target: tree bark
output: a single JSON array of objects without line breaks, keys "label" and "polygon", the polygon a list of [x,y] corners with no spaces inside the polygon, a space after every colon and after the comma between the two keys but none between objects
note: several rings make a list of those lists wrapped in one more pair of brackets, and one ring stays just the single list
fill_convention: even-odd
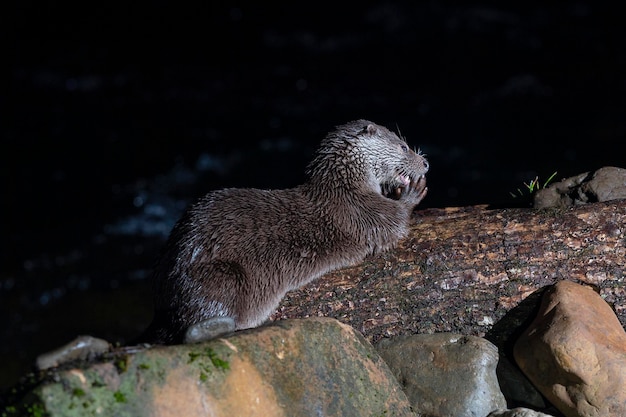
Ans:
[{"label": "tree bark", "polygon": [[565,209],[490,209],[486,206],[421,210],[415,212],[410,235],[393,250],[369,258],[361,264],[330,273],[302,289],[288,293],[272,319],[318,316],[334,317],[361,331],[372,343],[383,337],[401,334],[446,332],[506,338],[497,334],[498,326],[516,327],[529,318],[540,297],[541,289],[560,280],[569,280],[594,286],[601,295],[614,309],[622,325],[626,326],[626,200],[588,204]]}]

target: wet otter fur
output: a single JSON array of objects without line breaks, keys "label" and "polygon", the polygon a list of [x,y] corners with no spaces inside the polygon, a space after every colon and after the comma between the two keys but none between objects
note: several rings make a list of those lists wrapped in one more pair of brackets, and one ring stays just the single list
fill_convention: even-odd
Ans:
[{"label": "wet otter fur", "polygon": [[211,192],[189,207],[173,229],[154,273],[155,316],[143,339],[154,343],[193,342],[208,339],[229,331],[255,327],[263,323],[276,308],[287,291],[298,288],[332,270],[358,263],[367,256],[390,248],[407,234],[411,212],[427,193],[425,176],[429,165],[423,156],[409,148],[404,140],[386,128],[365,120],[357,120],[338,127],[323,140],[307,170],[308,181],[294,188],[281,190],[225,189]]}]

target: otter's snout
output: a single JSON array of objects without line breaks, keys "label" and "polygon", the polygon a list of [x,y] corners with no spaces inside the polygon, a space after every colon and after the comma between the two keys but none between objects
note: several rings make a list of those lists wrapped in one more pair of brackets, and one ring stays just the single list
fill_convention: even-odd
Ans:
[{"label": "otter's snout", "polygon": [[427,159],[423,155],[418,152],[419,153],[415,153],[415,171],[420,174],[424,175],[428,172],[429,168],[429,163]]}]

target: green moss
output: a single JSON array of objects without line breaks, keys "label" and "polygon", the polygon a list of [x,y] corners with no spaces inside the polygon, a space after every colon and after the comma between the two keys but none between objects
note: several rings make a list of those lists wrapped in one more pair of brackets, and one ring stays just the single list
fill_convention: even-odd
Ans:
[{"label": "green moss", "polygon": [[118,390],[113,393],[114,398],[117,403],[126,403],[127,401],[126,395],[122,392]]},{"label": "green moss", "polygon": [[211,361],[213,365],[217,368],[222,370],[226,370],[230,369],[230,366],[228,362],[223,360],[217,356],[217,355],[211,348],[207,348],[207,354]]},{"label": "green moss", "polygon": [[5,407],[5,409],[0,412],[0,417],[45,417],[49,416],[45,408],[41,403],[36,402],[34,403],[26,404],[18,407],[13,405]]},{"label": "green moss", "polygon": [[216,369],[223,371],[229,370],[230,366],[229,362],[219,357],[217,353],[211,347],[207,347],[202,351],[193,351],[188,353],[188,363],[190,364],[195,363],[200,369],[200,374],[199,379],[203,382],[207,381],[210,374]]},{"label": "green moss", "polygon": [[128,369],[128,359],[127,355],[122,357],[118,357],[115,361],[115,365],[118,370],[119,373],[123,373],[127,371]]},{"label": "green moss", "polygon": [[[133,417],[149,415],[145,400],[151,397],[155,385],[164,383],[170,364],[170,359],[146,350],[135,355],[119,355],[92,367],[79,368],[78,373],[57,369],[44,374],[37,374],[36,385],[34,379],[22,388],[7,393],[6,398],[2,398],[0,408],[0,417],[44,417],[52,415],[60,415],[69,417],[78,416],[83,417],[113,415],[120,417]],[[207,366],[216,374],[216,368],[212,365],[207,352],[202,352]]]},{"label": "green moss", "polygon": [[188,354],[189,358],[188,363],[192,363],[196,361],[196,359],[197,359],[202,356],[202,354],[198,352],[189,352]]},{"label": "green moss", "polygon": [[85,396],[85,392],[83,389],[79,388],[74,388],[73,392],[72,390],[72,395],[76,397],[81,397]]},{"label": "green moss", "polygon": [[18,411],[17,410],[15,406],[8,406],[6,409],[3,413],[3,416],[5,411],[6,412],[10,413],[14,413]]},{"label": "green moss", "polygon": [[36,417],[43,417],[47,415],[45,408],[40,404],[36,403],[27,407],[27,411],[29,416]]},{"label": "green moss", "polygon": [[1,412],[0,417],[9,417],[16,416],[17,414],[17,408],[14,406],[8,406]]},{"label": "green moss", "polygon": [[99,380],[93,380],[91,384],[92,387],[95,388],[99,388],[106,387],[106,385],[103,381]]}]

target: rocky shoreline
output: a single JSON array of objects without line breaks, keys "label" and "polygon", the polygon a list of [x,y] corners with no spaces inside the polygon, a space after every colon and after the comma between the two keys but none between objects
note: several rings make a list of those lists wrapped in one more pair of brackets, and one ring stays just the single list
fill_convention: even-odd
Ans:
[{"label": "rocky shoreline", "polygon": [[429,220],[422,214],[408,239],[390,253],[369,260],[363,265],[329,274],[312,285],[289,294],[274,315],[271,324],[198,345],[109,347],[107,343],[93,338],[80,339],[39,361],[41,371],[31,374],[4,395],[0,416],[29,415],[272,415],[527,416],[626,416],[626,336],[623,323],[626,303],[624,276],[624,230],[625,200],[588,205],[544,210],[510,210],[452,209],[432,214]]},{"label": "rocky shoreline", "polygon": [[266,326],[233,334],[227,337],[196,345],[124,347],[102,352],[102,343],[73,345],[75,360],[42,370],[11,392],[12,401],[4,405],[1,416],[36,415],[33,410],[45,410],[48,416],[98,415],[173,416],[227,415],[426,416],[538,417],[546,415],[561,417],[621,416],[626,414],[626,333],[608,304],[590,287],[564,280],[542,290],[542,303],[533,321],[514,342],[514,362],[500,355],[507,349],[479,337],[448,333],[405,335],[382,339],[373,346],[355,329],[334,319],[319,317],[304,319],[280,320]]}]

